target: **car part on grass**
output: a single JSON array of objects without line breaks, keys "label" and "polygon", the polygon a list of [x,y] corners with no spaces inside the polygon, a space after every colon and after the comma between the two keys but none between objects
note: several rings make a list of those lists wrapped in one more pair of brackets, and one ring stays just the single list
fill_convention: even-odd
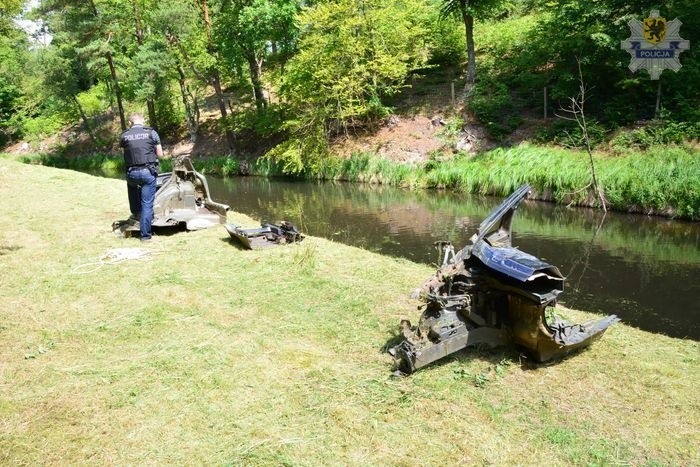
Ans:
[{"label": "car part on grass", "polygon": [[234,224],[225,224],[224,226],[229,233],[232,239],[236,240],[243,246],[248,249],[260,249],[282,244],[298,242],[302,241],[304,237],[297,229],[294,225],[286,221],[281,221],[279,225],[267,223],[262,223],[260,228],[244,229]]},{"label": "car part on grass", "polygon": [[[157,189],[154,202],[154,215],[152,223],[152,227],[161,227],[176,226],[184,224],[188,230],[198,230],[225,223],[229,206],[213,201],[210,196],[207,182],[205,177],[196,171],[189,156],[183,156],[173,160],[173,169],[171,173],[159,174],[157,178]],[[139,220],[132,217],[125,221],[118,221],[113,224],[113,230],[118,230],[126,236],[139,231]]]},{"label": "car part on grass", "polygon": [[163,185],[169,181],[172,175],[172,172],[166,172],[164,173],[159,173],[157,176],[156,182],[156,186],[157,190],[161,188]]},{"label": "car part on grass", "polygon": [[484,344],[492,347],[513,343],[523,348],[539,363],[559,358],[584,347],[601,337],[607,328],[619,320],[615,315],[581,324],[572,324],[553,316],[553,308],[564,287],[564,278],[557,268],[511,246],[511,222],[519,204],[530,193],[530,185],[524,185],[514,192],[483,221],[466,246],[456,253],[450,242],[435,242],[441,251],[442,263],[435,275],[426,281],[414,295],[426,303],[418,325],[412,327],[409,321],[402,321],[404,340],[389,350],[399,371],[409,373],[428,364],[471,345]]}]

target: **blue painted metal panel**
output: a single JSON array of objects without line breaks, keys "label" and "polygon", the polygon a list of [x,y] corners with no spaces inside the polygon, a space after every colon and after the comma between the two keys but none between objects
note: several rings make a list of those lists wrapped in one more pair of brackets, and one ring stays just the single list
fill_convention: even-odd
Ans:
[{"label": "blue painted metal panel", "polygon": [[521,251],[515,248],[499,248],[493,247],[484,241],[479,241],[473,248],[472,253],[478,258],[487,266],[508,276],[524,282],[530,278],[537,271],[551,268],[552,266],[527,253]]}]

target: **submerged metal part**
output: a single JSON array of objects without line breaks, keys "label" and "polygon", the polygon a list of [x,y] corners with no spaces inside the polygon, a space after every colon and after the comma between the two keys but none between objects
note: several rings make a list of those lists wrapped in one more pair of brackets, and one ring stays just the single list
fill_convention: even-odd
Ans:
[{"label": "submerged metal part", "polygon": [[468,346],[479,344],[496,346],[513,343],[523,348],[539,363],[562,357],[586,346],[601,337],[607,328],[620,320],[614,315],[582,324],[573,324],[554,318],[548,320],[546,311],[556,305],[557,298],[563,292],[564,277],[557,268],[529,254],[512,247],[512,219],[519,204],[530,192],[530,185],[522,185],[484,220],[468,244],[455,254],[450,242],[438,242],[444,249],[442,267],[418,289],[415,295],[427,304],[418,325],[413,327],[407,320],[402,322],[404,340],[389,350],[399,371],[408,373]]},{"label": "submerged metal part", "polygon": [[229,233],[232,239],[236,240],[247,249],[260,249],[272,246],[303,241],[304,237],[293,224],[282,220],[279,225],[267,223],[262,223],[260,228],[247,229],[243,229],[234,224],[225,224],[224,226]]},{"label": "submerged metal part", "polygon": [[[205,177],[196,171],[189,156],[184,156],[173,160],[173,169],[171,173],[159,174],[157,180],[157,189],[154,202],[154,215],[151,226],[158,227],[175,226],[184,224],[188,230],[198,230],[226,223],[226,214],[230,206],[216,202],[211,199],[207,182]],[[113,224],[113,230],[119,229],[125,235],[139,231],[139,224],[138,220],[131,218],[125,221],[118,221]]]}]

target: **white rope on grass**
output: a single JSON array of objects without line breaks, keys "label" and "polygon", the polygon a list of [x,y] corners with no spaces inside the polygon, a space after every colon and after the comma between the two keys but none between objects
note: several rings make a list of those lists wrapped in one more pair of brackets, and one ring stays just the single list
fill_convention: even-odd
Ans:
[{"label": "white rope on grass", "polygon": [[72,273],[77,274],[85,274],[95,272],[105,265],[111,265],[120,263],[126,261],[134,260],[139,261],[149,261],[153,259],[153,255],[159,253],[150,249],[144,248],[128,247],[130,248],[115,248],[107,250],[104,254],[95,261],[79,265],[72,269]]}]

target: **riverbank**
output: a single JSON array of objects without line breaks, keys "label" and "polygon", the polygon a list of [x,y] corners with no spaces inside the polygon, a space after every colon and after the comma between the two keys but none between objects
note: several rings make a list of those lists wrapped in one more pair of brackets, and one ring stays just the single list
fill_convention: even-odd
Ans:
[{"label": "riverbank", "polygon": [[[148,249],[149,261],[129,261],[98,267],[95,261],[111,249],[141,247],[137,240],[114,237],[109,224],[128,213],[124,182],[69,171],[23,164],[0,157],[0,193],[4,202],[0,219],[0,295],[5,303],[0,331],[0,463],[111,464],[176,463],[405,465],[419,463],[454,464],[698,464],[700,413],[698,343],[646,333],[619,323],[591,348],[557,365],[530,369],[513,349],[469,350],[403,379],[391,377],[391,359],[381,348],[397,333],[400,318],[417,319],[416,302],[408,298],[412,289],[433,271],[425,266],[310,237],[301,244],[255,252],[242,251],[230,244],[224,228],[159,236]],[[256,221],[231,212],[228,221],[254,226]],[[591,315],[580,311],[563,311],[578,320]]]},{"label": "riverbank", "polygon": [[[531,198],[567,205],[602,208],[593,190],[588,155],[580,151],[522,144],[508,149],[499,148],[474,156],[464,154],[447,156],[442,153],[424,163],[410,164],[392,161],[372,153],[355,153],[346,159],[328,159],[318,166],[295,175],[305,179],[342,180],[365,183],[376,183],[423,189],[448,189],[484,195],[506,196],[523,183],[528,183],[535,189]],[[597,178],[606,199],[608,210],[668,217],[696,221],[700,219],[700,152],[692,146],[656,146],[644,152],[631,152],[615,156],[600,153],[594,156]],[[283,176],[283,168],[264,158],[248,163],[225,157],[208,157],[196,160],[197,167],[202,173],[224,175],[247,174],[267,176]],[[99,156],[76,158],[68,158],[57,156],[36,155],[22,157],[26,162],[37,162],[52,166],[81,169],[121,170],[121,156]],[[162,169],[168,170],[167,163]]]}]

